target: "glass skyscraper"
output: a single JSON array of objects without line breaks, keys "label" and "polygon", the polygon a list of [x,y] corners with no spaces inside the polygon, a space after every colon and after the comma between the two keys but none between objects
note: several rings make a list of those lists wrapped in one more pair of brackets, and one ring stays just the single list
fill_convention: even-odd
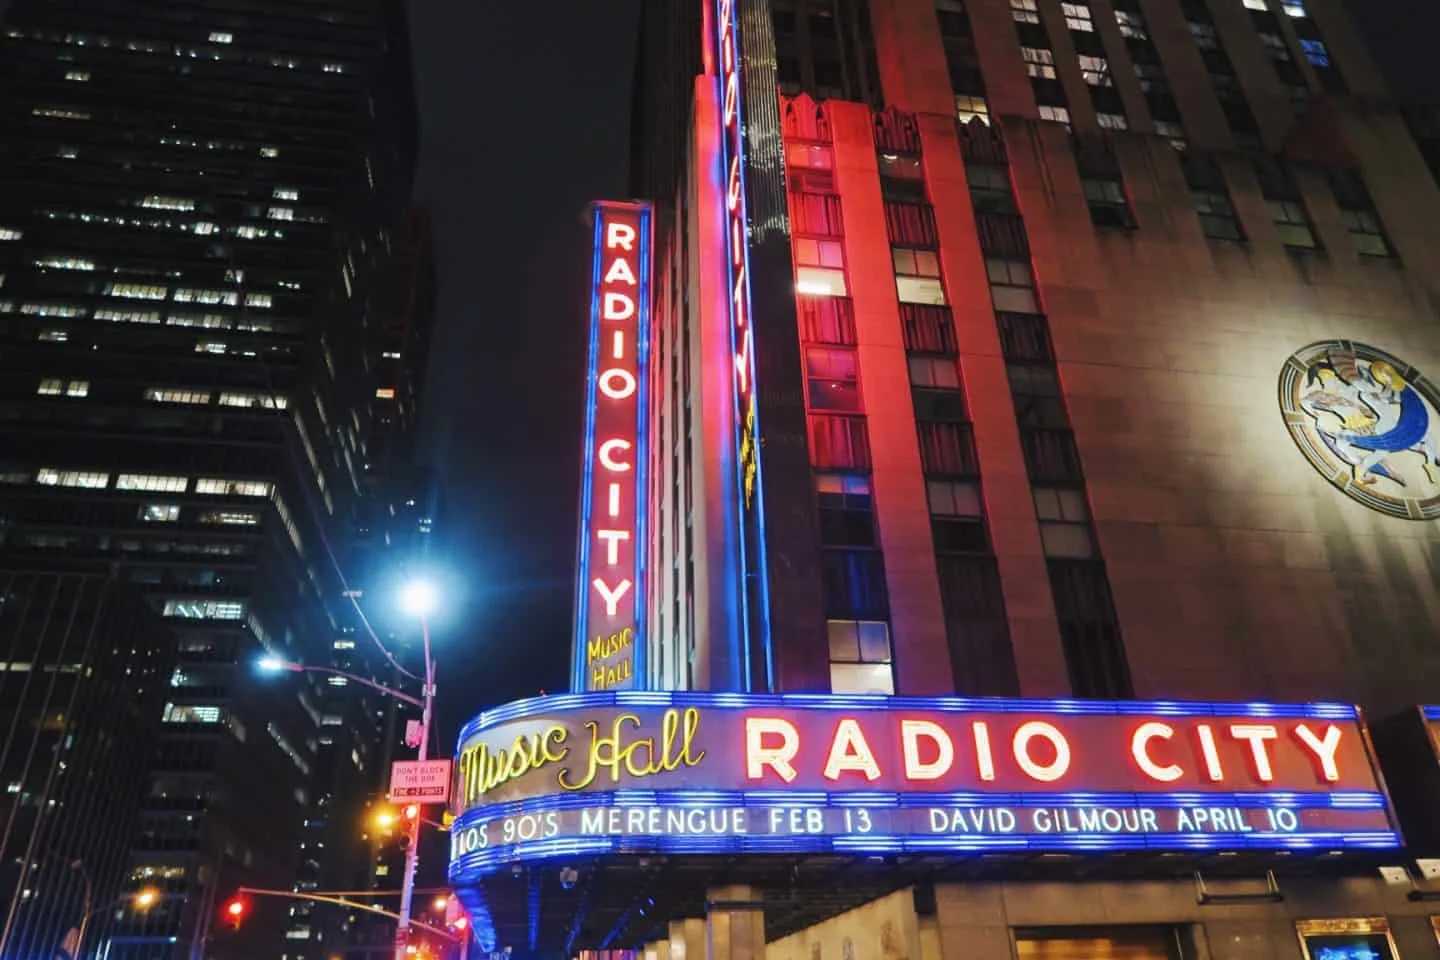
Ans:
[{"label": "glass skyscraper", "polygon": [[[412,298],[397,264],[398,231],[413,172],[416,128],[402,4],[388,0],[240,0],[201,4],[168,0],[15,0],[0,33],[0,383],[0,564],[107,571],[141,591],[173,635],[171,675],[153,721],[158,737],[131,846],[128,890],[157,885],[164,896],[147,912],[125,911],[106,944],[90,938],[85,954],[129,958],[319,955],[329,948],[305,911],[261,898],[241,931],[216,930],[217,903],[236,887],[316,886],[328,836],[357,837],[357,824],[330,823],[329,784],[351,782],[318,768],[342,761],[360,781],[379,786],[384,705],[318,673],[263,680],[249,666],[262,654],[365,672],[371,646],[355,616],[350,547],[372,479],[375,430],[394,418],[406,345],[394,346],[393,320]],[[337,727],[348,732],[344,757],[329,754]]]}]

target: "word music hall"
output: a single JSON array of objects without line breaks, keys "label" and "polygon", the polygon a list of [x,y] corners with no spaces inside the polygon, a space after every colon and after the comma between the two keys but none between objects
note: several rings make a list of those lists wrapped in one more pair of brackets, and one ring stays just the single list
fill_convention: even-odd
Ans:
[{"label": "word music hall", "polygon": [[644,0],[637,37],[626,198],[592,203],[588,294],[565,329],[589,347],[584,379],[571,384],[583,424],[568,691],[490,707],[460,730],[452,782],[449,878],[483,950],[561,960],[1440,960],[1440,723],[1435,564],[1440,548],[1440,343],[1432,289],[1440,268],[1440,187],[1338,0]]}]

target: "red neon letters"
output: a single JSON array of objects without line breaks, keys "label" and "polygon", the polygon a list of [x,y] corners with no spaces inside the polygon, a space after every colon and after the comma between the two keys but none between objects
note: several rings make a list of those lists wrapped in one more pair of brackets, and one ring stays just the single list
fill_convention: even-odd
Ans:
[{"label": "red neon letters", "polygon": [[589,524],[581,535],[587,538],[585,577],[586,591],[577,632],[584,651],[582,665],[586,690],[626,689],[634,686],[637,607],[639,600],[636,531],[640,494],[637,476],[641,376],[639,349],[646,308],[642,295],[649,226],[649,210],[632,204],[597,204],[596,288],[594,294],[596,330],[592,347],[592,422],[588,498],[583,508]]},{"label": "red neon letters", "polygon": [[833,714],[825,724],[791,715],[750,712],[743,720],[744,777],[749,784],[860,787],[880,781],[891,788],[944,790],[981,786],[1085,790],[1182,788],[1239,789],[1258,787],[1308,789],[1370,775],[1356,725],[1317,721],[1259,721],[1217,718],[1143,719],[1137,723],[1118,717],[1041,718],[1006,715],[987,718],[956,716],[941,719],[871,713]]},{"label": "red neon letters", "polygon": [[720,88],[722,158],[725,170],[727,250],[731,278],[730,309],[733,342],[735,346],[734,369],[739,438],[739,455],[744,504],[748,507],[752,501],[758,468],[755,432],[756,418],[752,385],[754,364],[752,332],[748,314],[746,236],[746,209],[741,168],[743,145],[740,117],[740,86],[734,0],[718,0],[716,15]]}]

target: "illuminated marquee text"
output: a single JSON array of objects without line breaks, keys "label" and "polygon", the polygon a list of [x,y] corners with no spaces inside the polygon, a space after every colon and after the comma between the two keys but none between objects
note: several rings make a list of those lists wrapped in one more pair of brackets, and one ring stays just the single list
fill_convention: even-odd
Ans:
[{"label": "illuminated marquee text", "polygon": [[642,492],[639,475],[642,366],[641,353],[646,311],[644,277],[648,267],[648,208],[625,204],[598,204],[596,209],[597,223],[591,364],[591,430],[585,504],[584,593],[577,628],[577,652],[585,688],[595,690],[627,688],[634,685],[641,545],[636,542]]}]

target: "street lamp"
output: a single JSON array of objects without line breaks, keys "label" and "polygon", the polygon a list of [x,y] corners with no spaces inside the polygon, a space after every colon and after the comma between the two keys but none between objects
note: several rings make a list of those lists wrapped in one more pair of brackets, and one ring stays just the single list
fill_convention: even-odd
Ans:
[{"label": "street lamp", "polygon": [[324,666],[308,665],[286,660],[275,655],[267,655],[256,661],[256,668],[263,673],[291,672],[295,673],[308,672],[322,673],[341,677],[376,690],[384,694],[414,705],[424,707],[421,699],[353,673],[335,668]]},{"label": "street lamp", "polygon": [[[433,584],[423,580],[410,580],[400,591],[400,606],[407,614],[418,619],[421,627],[425,668],[421,725],[416,760],[423,762],[427,757],[435,691],[435,666],[431,653],[429,617],[439,601],[439,592]],[[418,857],[419,835],[422,819],[418,814],[409,825],[409,843],[407,847],[395,944],[394,960],[406,960],[406,948],[410,929],[415,874]]]}]

